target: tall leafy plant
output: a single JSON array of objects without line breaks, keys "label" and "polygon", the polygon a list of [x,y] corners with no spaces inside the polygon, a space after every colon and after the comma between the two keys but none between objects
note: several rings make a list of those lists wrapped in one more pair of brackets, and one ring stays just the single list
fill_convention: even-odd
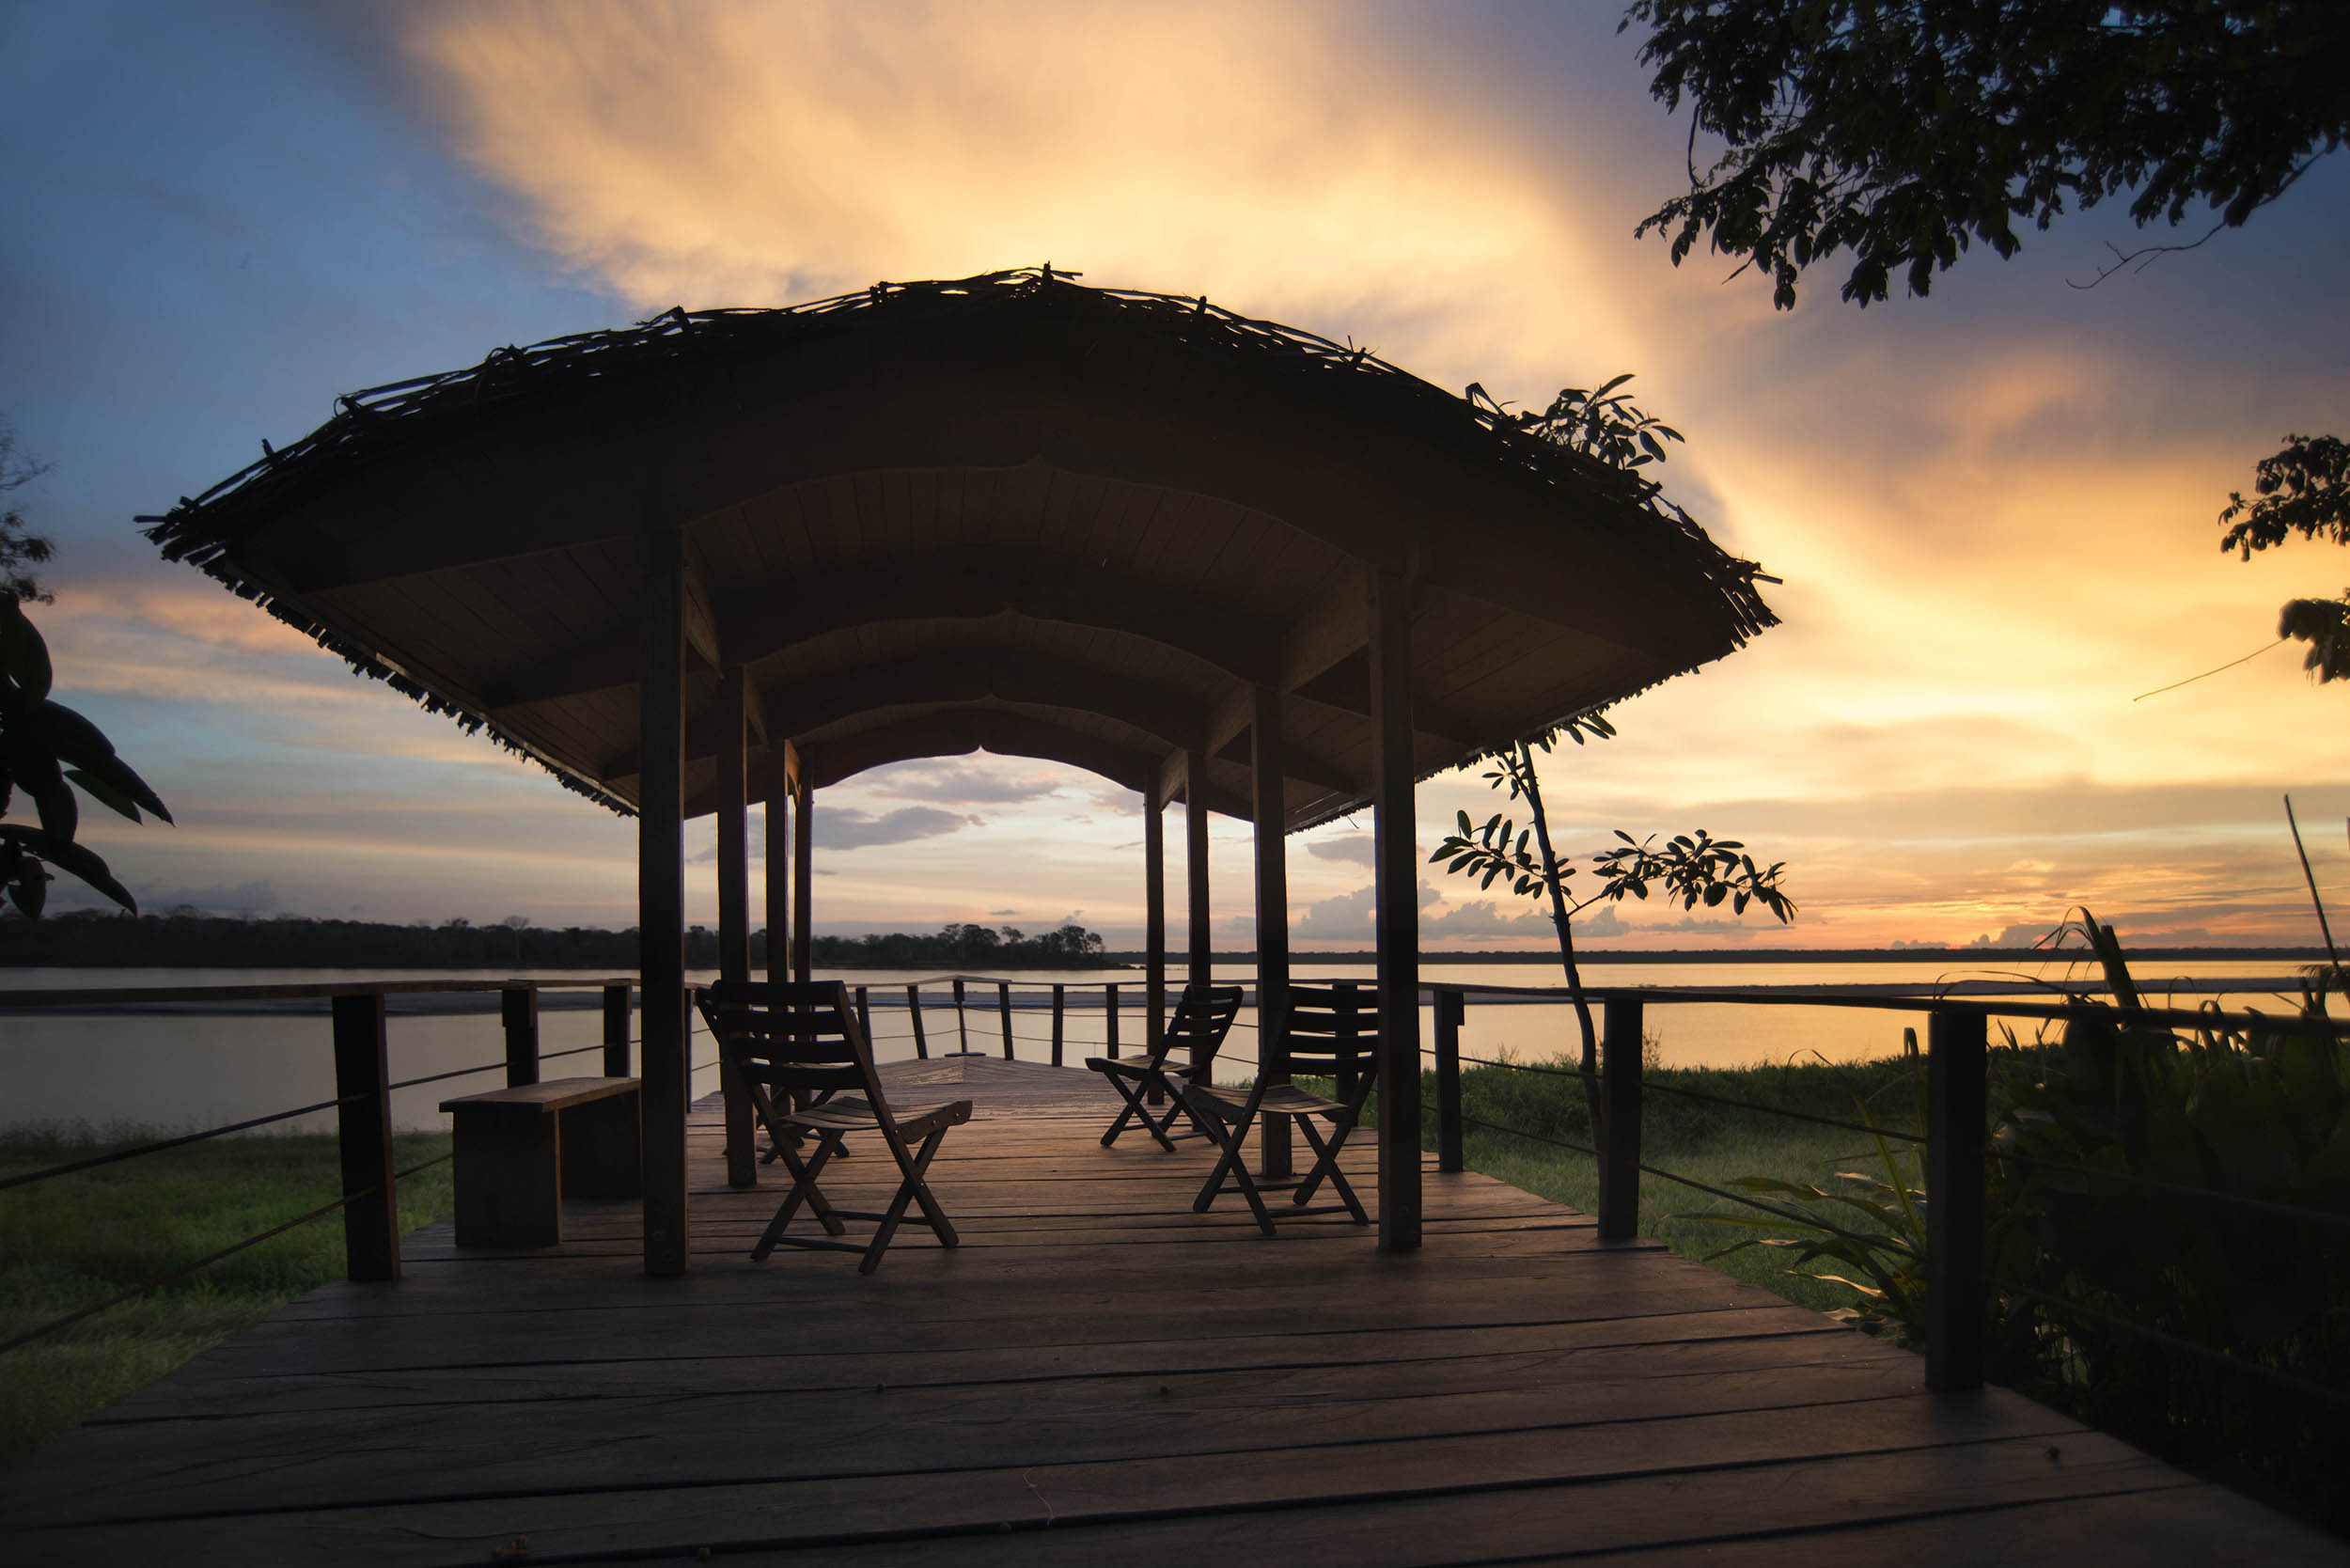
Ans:
[{"label": "tall leafy plant", "polygon": [[[1571,922],[1593,902],[1648,898],[1652,889],[1689,909],[1731,903],[1735,915],[1759,902],[1784,922],[1792,920],[1796,905],[1778,885],[1784,863],[1760,868],[1737,840],[1715,840],[1702,829],[1659,841],[1615,831],[1622,843],[1590,857],[1596,883],[1590,896],[1577,899],[1568,886],[1580,869],[1560,857],[1554,845],[1535,759],[1566,738],[1579,746],[1618,733],[1604,712],[1596,711],[1565,718],[1487,754],[1486,782],[1529,813],[1523,829],[1513,814],[1495,813],[1480,826],[1461,810],[1456,826],[1429,858],[1453,873],[1477,878],[1481,891],[1502,881],[1512,893],[1542,904],[1554,925],[1580,1036],[1582,1068],[1598,1126],[1599,1108],[1591,1080],[1597,1070],[1597,1031],[1582,981]],[[1640,505],[1659,514],[1685,520],[1685,512],[1663,496],[1661,485],[1639,471],[1666,461],[1667,444],[1684,442],[1680,432],[1632,402],[1627,372],[1592,388],[1564,388],[1543,413],[1517,416],[1518,426],[1531,435],[1638,478]],[[1469,395],[1497,408],[1479,385]]]},{"label": "tall leafy plant", "polygon": [[[1734,1177],[1728,1184],[1762,1199],[1768,1212],[1677,1215],[1751,1233],[1706,1256],[1706,1262],[1753,1247],[1779,1251],[1788,1259],[1785,1272],[1821,1278],[1854,1291],[1857,1303],[1829,1314],[1869,1333],[1889,1337],[1907,1348],[1920,1345],[1925,1336],[1926,1202],[1923,1144],[1888,1135],[1857,1094],[1852,1102],[1861,1121],[1872,1128],[1870,1168],[1835,1172],[1836,1186],[1762,1176]],[[1913,1129],[1925,1125],[1926,1077],[1914,1029],[1904,1030]],[[1825,1273],[1811,1266],[1824,1261],[1846,1272]]]},{"label": "tall leafy plant", "polygon": [[134,823],[147,813],[170,823],[169,810],[93,723],[52,698],[53,668],[46,644],[13,593],[0,593],[0,816],[11,810],[21,797],[31,800],[37,818],[31,823],[0,821],[0,881],[8,901],[26,917],[39,917],[45,904],[51,867],[73,876],[134,913],[136,903],[98,854],[76,841],[79,815],[76,789]]},{"label": "tall leafy plant", "polygon": [[[2297,1389],[2350,1390],[2350,1044],[2326,1036],[2219,1024],[2175,1031],[2131,1019],[2143,998],[2114,932],[2083,909],[2062,928],[2087,941],[2114,1000],[2074,996],[2098,1011],[2068,1021],[2055,1040],[2011,1057],[1994,1087],[2001,1105],[1988,1179],[1993,1275],[2011,1283],[1995,1348],[2000,1373],[2113,1428],[2192,1459],[2232,1457],[2318,1496],[2339,1485],[2325,1454],[2340,1413]],[[2323,991],[2305,997],[2305,1015],[2323,1016]]]}]

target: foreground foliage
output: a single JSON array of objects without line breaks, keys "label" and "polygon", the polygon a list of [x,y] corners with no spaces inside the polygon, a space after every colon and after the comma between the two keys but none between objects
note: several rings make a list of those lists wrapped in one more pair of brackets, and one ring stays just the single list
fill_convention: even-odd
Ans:
[{"label": "foreground foliage", "polygon": [[[2350,1525],[2350,1500],[2340,1486],[2338,1437],[2350,1408],[2350,1048],[2340,1042],[2260,1029],[2203,1028],[2189,1033],[2125,1025],[2119,1015],[2070,1022],[2057,1038],[2012,1054],[2010,1070],[1994,1078],[1996,1130],[1987,1204],[1999,1315],[1992,1344],[1995,1374],[2093,1422],[2188,1461],[2239,1464],[2315,1502],[2336,1526]],[[2076,927],[2091,935],[2119,1000],[2138,996],[2113,933],[2084,913]]]},{"label": "foreground foliage", "polygon": [[2019,223],[2045,229],[2058,215],[2127,194],[2134,223],[2176,226],[2197,211],[2216,212],[2216,227],[2239,227],[2350,134],[2350,101],[2340,70],[2344,27],[2337,8],[2258,0],[2207,0],[2192,6],[2084,0],[1635,0],[1623,23],[1650,28],[1639,59],[1654,69],[1651,93],[1671,109],[1690,102],[1693,131],[1722,139],[1721,158],[1639,226],[1668,235],[1676,264],[1702,239],[1766,274],[1779,307],[1793,307],[1800,271],[1843,252],[1852,258],[1841,297],[1861,306],[1886,298],[1896,274],[1919,296],[1975,242],[2006,258],[2020,250]]},{"label": "foreground foliage", "polygon": [[[0,1192],[0,1342],[330,1202],[340,1191],[336,1138],[323,1135],[221,1138]],[[243,1251],[179,1282],[0,1355],[0,1464],[13,1462],[307,1291],[344,1273],[345,1257],[340,1215],[332,1215]],[[0,1137],[0,1177],[89,1156],[149,1136],[115,1128],[102,1137],[86,1132],[15,1132]],[[448,1168],[443,1164],[400,1184],[403,1231],[450,1213]],[[395,1162],[402,1168],[447,1152],[446,1134],[398,1137]]]},{"label": "foreground foliage", "polygon": [[[2224,1466],[2284,1488],[2342,1528],[2350,1518],[2340,1482],[2336,1438],[2350,1400],[2350,1049],[2343,1043],[2255,1027],[2181,1031],[2129,1022],[2123,1010],[2143,1001],[2114,935],[2086,912],[2066,928],[2088,940],[2115,1001],[2071,995],[2100,1011],[1991,1053],[1992,1157],[1986,1172],[1988,1375],[2186,1463]],[[1849,1290],[1838,1315],[1914,1346],[1923,1339],[1923,1150],[1880,1139],[1870,1162],[1820,1182],[1774,1169],[1742,1174],[1729,1184],[1779,1206],[1775,1215],[1706,1213],[1687,1218],[1762,1233],[1712,1255],[1777,1251],[1795,1273]],[[1923,1060],[1904,1062],[1913,1126],[1923,1124]],[[2311,990],[2306,1006],[2322,1015],[2325,992]]]},{"label": "foreground foliage", "polygon": [[6,814],[21,796],[35,808],[35,823],[0,822],[0,881],[8,902],[28,920],[41,916],[53,868],[69,873],[127,910],[135,912],[135,901],[95,852],[75,840],[79,823],[77,790],[135,823],[149,814],[168,823],[172,817],[153,790],[118,756],[112,744],[88,719],[52,698],[53,669],[47,644],[25,614],[18,590],[0,591],[0,814]]}]

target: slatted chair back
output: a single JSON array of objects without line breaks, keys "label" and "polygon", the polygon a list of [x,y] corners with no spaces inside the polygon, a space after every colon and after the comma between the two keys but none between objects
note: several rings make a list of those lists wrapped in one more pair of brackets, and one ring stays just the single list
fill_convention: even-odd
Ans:
[{"label": "slatted chair back", "polygon": [[1161,1046],[1152,1058],[1161,1063],[1172,1058],[1180,1065],[1194,1063],[1203,1072],[1220,1049],[1240,1009],[1244,989],[1238,985],[1223,986],[1186,984],[1164,1029]]},{"label": "slatted chair back", "polygon": [[[1186,985],[1154,1044],[1139,1058],[1088,1058],[1086,1067],[1104,1075],[1121,1101],[1121,1107],[1100,1139],[1104,1147],[1112,1147],[1130,1125],[1141,1128],[1162,1148],[1172,1153],[1177,1140],[1203,1132],[1174,1133],[1175,1122],[1186,1115],[1183,1083],[1209,1077],[1213,1060],[1232,1025],[1242,1000],[1241,986]],[[1152,1110],[1154,1102],[1167,1105],[1163,1113]]]},{"label": "slatted chair back", "polygon": [[1339,1099],[1349,1100],[1365,1078],[1375,1078],[1380,1023],[1376,989],[1358,987],[1355,982],[1341,981],[1329,985],[1292,985],[1289,987],[1282,1034],[1285,1062],[1291,1074],[1333,1078]]},{"label": "slatted chair back", "polygon": [[699,1003],[722,1055],[731,1060],[746,1083],[760,1086],[780,1105],[812,1102],[838,1092],[860,1094],[885,1116],[887,1109],[869,1042],[842,981],[767,982],[722,980],[703,990]]},{"label": "slatted chair back", "polygon": [[[1220,1147],[1220,1158],[1194,1200],[1194,1211],[1205,1212],[1228,1185],[1238,1187],[1263,1233],[1276,1233],[1275,1218],[1262,1191],[1288,1186],[1292,1195],[1282,1213],[1291,1217],[1344,1211],[1357,1225],[1369,1224],[1369,1215],[1340,1165],[1340,1157],[1376,1081],[1380,1027],[1377,990],[1343,981],[1329,985],[1292,985],[1285,992],[1285,1015],[1277,1024],[1277,1039],[1267,1039],[1266,1068],[1249,1090],[1223,1089],[1196,1076],[1184,1087],[1185,1102],[1198,1126]],[[1313,1164],[1295,1183],[1261,1183],[1248,1171],[1244,1147],[1251,1128],[1277,1117],[1294,1126],[1314,1152]],[[1286,1080],[1297,1074],[1335,1079],[1335,1098]],[[1340,1201],[1318,1208],[1308,1206],[1325,1181]]]}]

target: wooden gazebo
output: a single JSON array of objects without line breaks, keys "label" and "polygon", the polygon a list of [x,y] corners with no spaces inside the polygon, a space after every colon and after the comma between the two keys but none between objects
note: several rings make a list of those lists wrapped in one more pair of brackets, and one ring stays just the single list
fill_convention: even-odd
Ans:
[{"label": "wooden gazebo", "polygon": [[[1544,724],[1595,708],[1728,653],[1772,621],[1748,564],[1727,556],[1635,478],[1532,437],[1498,407],[1454,397],[1357,350],[1182,297],[1087,289],[1046,268],[871,290],[790,309],[673,311],[634,327],[498,351],[472,368],[350,394],[328,423],[154,521],[150,537],[375,677],[540,761],[570,788],[640,819],[647,1269],[686,1267],[682,821],[716,813],[722,966],[748,973],[745,806],[767,802],[770,962],[807,966],[809,820],[815,791],[884,762],[981,749],[1076,764],[1139,792],[1145,807],[1151,1019],[1164,1013],[1163,806],[1187,805],[1191,965],[1207,971],[1206,811],[1254,822],[1260,996],[1277,999],[1288,976],[1283,835],[1368,805],[1373,810],[1378,976],[1386,1019],[1379,1184],[1381,1245],[1407,1250],[1419,1239],[1415,782]],[[755,1179],[739,1125],[734,1180]]]}]

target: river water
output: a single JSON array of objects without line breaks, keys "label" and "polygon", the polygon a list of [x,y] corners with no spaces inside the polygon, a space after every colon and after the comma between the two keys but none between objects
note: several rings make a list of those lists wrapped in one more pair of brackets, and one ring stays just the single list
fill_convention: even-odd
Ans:
[{"label": "river water", "polygon": [[[0,1011],[0,1126],[78,1124],[177,1129],[216,1125],[329,1099],[335,1094],[324,1002],[233,1003],[204,1009]],[[1651,1004],[1645,1021],[1666,1064],[1730,1066],[1794,1059],[1858,1060],[1900,1052],[1904,1027],[1923,1031],[1924,1012],[1779,1005]],[[481,1074],[395,1092],[394,1121],[404,1129],[445,1125],[441,1099],[502,1085],[504,1048],[494,993],[392,999],[387,1039],[394,1080],[481,1066]],[[1587,964],[1586,985],[1668,988],[1903,986],[1925,995],[1953,981],[2029,981],[2050,987],[2080,973],[2051,963],[2024,971],[1961,968],[1947,956],[1929,961],[1868,963],[1713,962]],[[1119,984],[1120,1046],[1137,1051],[1143,1033],[1143,985],[1138,970],[1013,975],[1012,1047],[1023,1060],[1050,1058],[1050,986],[1064,982],[1063,1058],[1073,1065],[1104,1049],[1107,1020],[1101,1004],[1104,981]],[[491,971],[0,969],[0,990],[341,983],[356,980],[502,980]],[[1574,1051],[1577,1035],[1572,1009],[1555,1000],[1470,996],[1461,1042],[1465,1056],[1538,1061]],[[2151,993],[2173,984],[2180,1006],[2217,992],[2231,1008],[2289,1011],[2289,963],[2261,960],[2138,965],[2137,979]],[[969,983],[960,1027],[945,983],[925,986],[924,1033],[932,1054],[964,1046],[993,1055],[1003,1051],[1003,1024],[993,984]],[[877,1055],[886,1059],[915,1055],[903,987],[934,972],[844,971],[822,975],[869,988]],[[592,1046],[602,1038],[597,992],[544,993],[540,1021],[542,1054]],[[1428,964],[1424,981],[1536,988],[1559,984],[1555,967],[1523,964]],[[1219,1078],[1246,1077],[1256,1062],[1255,1019],[1245,1010],[1219,1061]],[[1371,980],[1370,964],[1301,965],[1298,979]],[[596,1052],[546,1061],[547,1077],[598,1073]],[[697,1030],[695,1091],[716,1089],[709,1041]],[[323,1130],[332,1117],[319,1112],[277,1128]],[[1251,980],[1247,964],[1219,968],[1220,980]],[[543,971],[534,978],[572,981],[594,978]],[[1421,1040],[1434,1039],[1424,1009]]]}]

